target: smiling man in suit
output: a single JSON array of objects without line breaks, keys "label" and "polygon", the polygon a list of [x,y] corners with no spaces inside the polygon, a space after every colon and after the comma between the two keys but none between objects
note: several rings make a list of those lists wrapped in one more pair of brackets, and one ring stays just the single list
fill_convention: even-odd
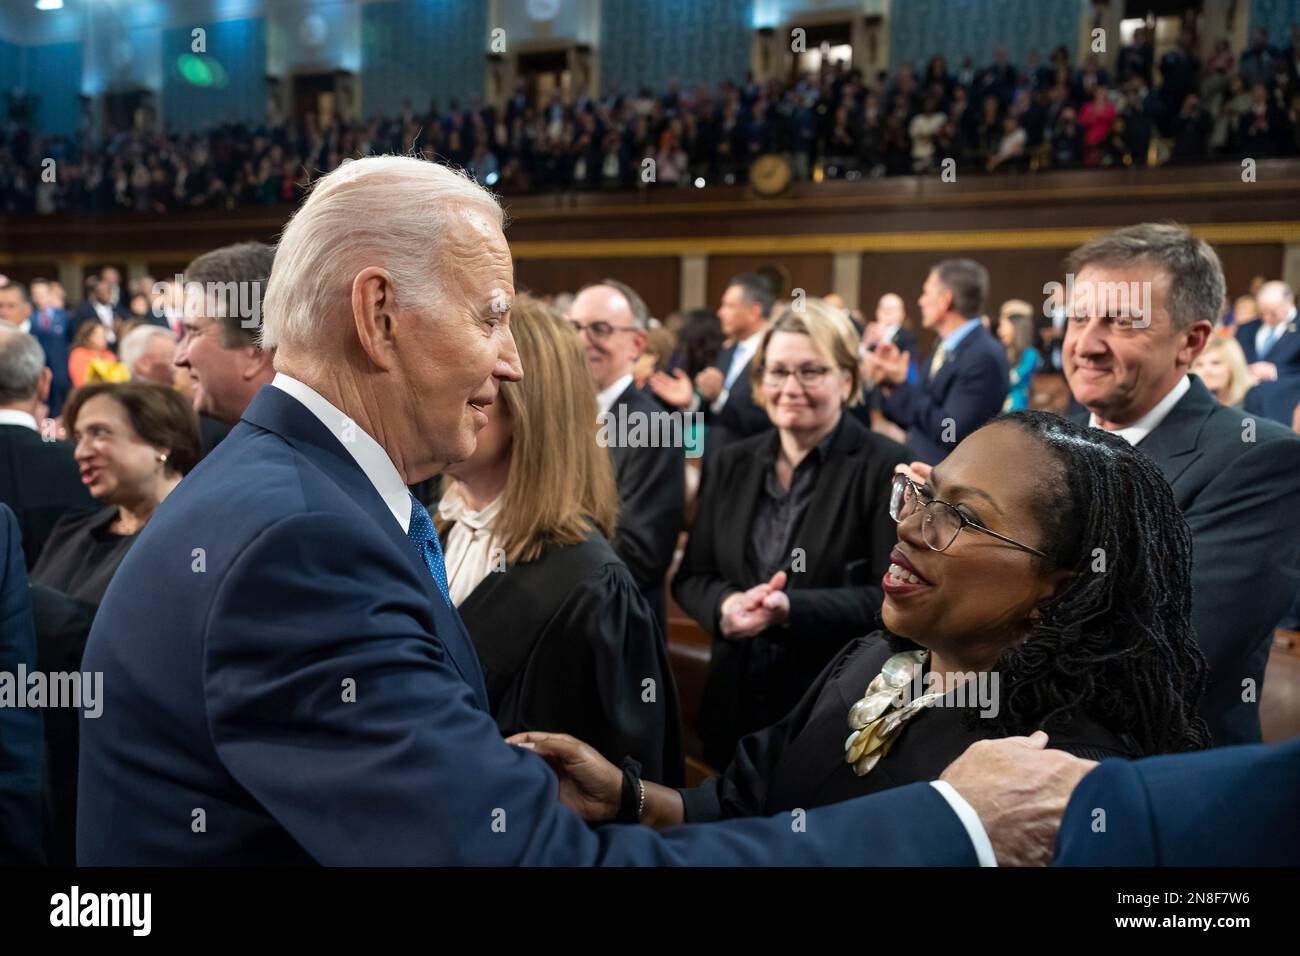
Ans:
[{"label": "smiling man in suit", "polygon": [[908,441],[919,460],[932,465],[940,463],[960,441],[1000,412],[1010,389],[1005,348],[984,328],[980,320],[988,290],[988,272],[982,265],[967,258],[941,261],[931,269],[918,302],[924,327],[933,331],[939,339],[929,361],[921,363],[919,379],[915,384],[907,382],[910,355],[893,343],[883,343],[863,357],[864,368],[883,394],[882,410],[889,419],[907,431]]},{"label": "smiling man in suit", "polygon": [[[1170,224],[1141,224],[1103,235],[1074,251],[1065,263],[1074,291],[1063,351],[1065,372],[1074,398],[1088,409],[1090,424],[1118,433],[1153,458],[1164,473],[1193,535],[1193,621],[1209,670],[1201,709],[1217,745],[1258,741],[1261,735],[1258,703],[1273,632],[1300,588],[1300,513],[1295,506],[1300,489],[1300,438],[1280,425],[1219,404],[1189,368],[1211,334],[1224,299],[1225,283],[1217,254],[1183,227]],[[1118,289],[1140,290],[1140,306],[1110,292]]]},{"label": "smiling man in suit", "polygon": [[[662,446],[648,440],[660,434],[655,422],[669,413],[636,386],[632,369],[646,347],[649,312],[641,297],[627,285],[610,278],[581,289],[569,309],[569,319],[579,331],[596,388],[599,415],[608,417],[611,426],[601,432],[617,436],[644,435],[645,441],[634,445],[615,442],[610,447],[620,499],[618,525],[612,544],[653,609],[662,631],[667,632],[664,583],[684,521],[685,495],[685,447]],[[633,433],[632,424],[639,416],[643,421],[642,430]],[[626,429],[619,427],[620,420],[630,422]]]},{"label": "smiling man in suit", "polygon": [[[1043,747],[1043,737],[978,743],[934,785],[923,783],[809,812],[799,828],[787,816],[682,827],[661,835],[646,827],[605,826],[594,831],[558,800],[556,779],[537,753],[505,744],[492,718],[475,649],[448,597],[442,554],[431,520],[406,489],[473,453],[488,405],[523,375],[508,320],[514,273],[497,200],[462,174],[415,158],[384,156],[353,160],[320,179],[282,234],[263,310],[262,344],[276,349],[277,377],[260,391],[234,430],[158,508],[112,581],[93,626],[82,668],[103,674],[102,716],[81,721],[77,858],[81,865],[176,864],[568,865],[961,864],[1044,861],[1069,792],[1090,763]],[[625,819],[637,820],[636,787],[629,785]]]}]

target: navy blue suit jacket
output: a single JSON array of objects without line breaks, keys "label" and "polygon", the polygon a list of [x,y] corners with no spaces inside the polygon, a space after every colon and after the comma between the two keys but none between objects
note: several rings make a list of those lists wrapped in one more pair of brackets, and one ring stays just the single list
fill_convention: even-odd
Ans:
[{"label": "navy blue suit jacket", "polygon": [[1273,344],[1262,360],[1256,351],[1256,337],[1263,320],[1256,320],[1243,324],[1237,331],[1236,336],[1249,364],[1260,360],[1272,363],[1277,367],[1278,380],[1260,382],[1249,391],[1245,399],[1244,408],[1248,413],[1277,421],[1290,428],[1295,407],[1300,400],[1300,329],[1293,318],[1287,323],[1281,336]]},{"label": "navy blue suit jacket", "polygon": [[[39,864],[45,861],[43,848],[44,756],[43,722],[41,709],[0,705],[0,865]],[[16,517],[7,505],[0,503],[0,671],[15,676],[20,663],[30,672],[37,668],[36,640],[20,529]],[[16,686],[17,693],[26,693],[26,687]]]},{"label": "navy blue suit jacket", "polygon": [[938,792],[924,783],[810,812],[799,827],[787,816],[683,827],[660,834],[643,827],[608,826],[593,830],[558,802],[555,776],[537,755],[504,744],[487,706],[478,660],[457,614],[444,603],[412,543],[337,437],[292,396],[266,385],[225,440],[163,502],[118,570],[96,617],[84,658],[84,669],[103,672],[103,715],[82,720],[77,834],[79,864],[662,864],[975,864],[975,854],[963,828]]},{"label": "navy blue suit jacket", "polygon": [[1277,368],[1279,377],[1290,375],[1300,375],[1300,330],[1295,319],[1290,320],[1285,326],[1282,334],[1273,342],[1266,355],[1261,359],[1256,352],[1256,338],[1263,320],[1257,319],[1240,326],[1237,330],[1236,337],[1244,352],[1248,364],[1258,361],[1266,361],[1274,364]]},{"label": "navy blue suit jacket", "polygon": [[941,462],[958,443],[1001,411],[1009,391],[1009,373],[1005,348],[984,327],[977,327],[964,337],[931,380],[928,361],[920,362],[919,381],[895,386],[883,400],[882,409],[888,418],[907,431],[909,444],[919,460],[932,465]]},{"label": "navy blue suit jacket", "polygon": [[31,317],[31,334],[36,337],[45,354],[46,366],[51,369],[52,378],[48,402],[50,417],[58,417],[65,401],[72,389],[72,385],[68,365],[70,346],[68,339],[68,327],[71,321],[66,310],[52,308],[33,313]]},{"label": "navy blue suit jacket", "polygon": [[1064,813],[1054,857],[1056,865],[1111,866],[1295,866],[1300,860],[1300,816],[1295,809],[1300,789],[1300,737],[1280,744],[1232,746],[1187,754],[1159,756],[1131,762],[1117,759],[1105,761],[1081,780]]}]

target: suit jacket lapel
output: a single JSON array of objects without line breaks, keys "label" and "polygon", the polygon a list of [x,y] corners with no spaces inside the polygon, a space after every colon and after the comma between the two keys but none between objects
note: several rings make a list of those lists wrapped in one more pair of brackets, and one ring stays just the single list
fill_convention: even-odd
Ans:
[{"label": "suit jacket lapel", "polygon": [[481,707],[487,711],[487,698],[477,654],[458,614],[448,606],[417,550],[412,544],[367,476],[337,438],[312,412],[287,393],[271,385],[264,385],[244,413],[244,420],[279,435],[328,474],[377,524],[406,558],[423,586],[432,611],[438,637],[455,667],[473,691]]},{"label": "suit jacket lapel", "polygon": [[1159,425],[1139,443],[1138,447],[1158,464],[1170,485],[1174,486],[1178,478],[1198,456],[1198,441],[1205,422],[1216,407],[1216,401],[1197,376],[1191,375],[1189,389]]}]

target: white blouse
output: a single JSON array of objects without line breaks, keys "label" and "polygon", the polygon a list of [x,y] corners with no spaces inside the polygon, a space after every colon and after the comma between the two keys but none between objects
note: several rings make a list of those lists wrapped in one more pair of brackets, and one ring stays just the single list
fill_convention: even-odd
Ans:
[{"label": "white blouse", "polygon": [[452,483],[437,505],[439,518],[453,522],[444,545],[444,557],[451,600],[458,607],[493,570],[505,570],[504,553],[496,553],[500,545],[492,530],[493,523],[500,509],[502,496],[498,497],[478,512],[470,509],[462,496],[459,483]]}]

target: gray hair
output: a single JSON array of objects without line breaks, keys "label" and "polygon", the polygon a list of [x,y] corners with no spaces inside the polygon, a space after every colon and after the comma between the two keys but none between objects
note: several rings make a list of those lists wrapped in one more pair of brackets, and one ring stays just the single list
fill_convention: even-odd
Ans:
[{"label": "gray hair", "polygon": [[35,336],[16,330],[6,332],[0,330],[0,405],[32,400],[36,395],[38,384],[45,365],[45,356],[42,348]]},{"label": "gray hair", "polygon": [[953,295],[952,309],[968,319],[982,315],[989,288],[989,275],[987,269],[975,260],[958,258],[940,261],[931,268],[940,284]]},{"label": "gray hair", "polygon": [[174,343],[176,338],[170,330],[157,325],[145,324],[132,329],[121,342],[119,348],[119,360],[134,377],[136,373],[135,367],[140,358],[147,352],[151,339],[159,336],[164,337]]},{"label": "gray hair", "polygon": [[1264,284],[1255,296],[1257,304],[1261,302],[1276,299],[1280,305],[1294,302],[1294,293],[1292,289],[1286,282],[1279,280],[1272,280]]},{"label": "gray hair", "polygon": [[1066,272],[1076,275],[1089,265],[1120,267],[1141,263],[1152,266],[1169,275],[1170,283],[1166,306],[1174,332],[1183,332],[1196,322],[1215,323],[1220,315],[1226,295],[1226,286],[1220,260],[1209,244],[1195,237],[1185,227],[1175,223],[1142,223],[1098,236],[1072,252],[1066,259]]},{"label": "gray hair", "polygon": [[448,213],[460,207],[469,207],[487,216],[490,221],[501,227],[505,219],[497,198],[465,174],[435,163],[403,156],[373,156],[346,162],[319,180],[285,228],[276,250],[273,273],[263,304],[261,343],[265,348],[289,343],[308,347],[320,337],[321,326],[350,304],[352,280],[363,267],[382,266],[391,274],[398,306],[426,310],[444,297],[443,274],[454,267],[452,249],[461,241]]}]

